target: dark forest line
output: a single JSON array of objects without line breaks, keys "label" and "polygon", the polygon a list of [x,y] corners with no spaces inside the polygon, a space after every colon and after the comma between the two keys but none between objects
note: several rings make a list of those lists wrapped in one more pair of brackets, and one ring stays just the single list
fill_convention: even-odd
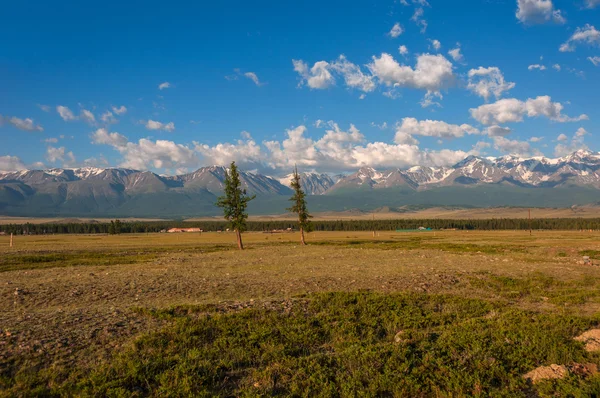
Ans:
[{"label": "dark forest line", "polygon": [[[313,231],[382,231],[413,230],[423,227],[435,230],[446,229],[469,230],[528,230],[530,227],[535,230],[600,230],[600,218],[583,219],[579,218],[568,219],[564,218],[549,219],[532,219],[531,223],[526,219],[451,220],[437,219],[360,220],[312,221]],[[172,228],[198,228],[207,232],[225,231],[228,223],[224,221],[156,221],[154,222],[119,222],[117,228],[111,227],[111,223],[71,223],[55,224],[51,223],[37,224],[14,224],[0,225],[0,232],[19,234],[86,234],[127,233],[154,233],[168,230]],[[292,229],[296,229],[297,224],[293,221],[274,220],[272,221],[248,221],[247,226],[248,231],[255,232]]]}]

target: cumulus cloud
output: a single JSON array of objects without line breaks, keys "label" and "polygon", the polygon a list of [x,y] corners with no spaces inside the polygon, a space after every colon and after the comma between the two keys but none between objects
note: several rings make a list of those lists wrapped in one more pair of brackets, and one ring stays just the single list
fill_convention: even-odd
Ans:
[{"label": "cumulus cloud", "polygon": [[76,120],[76,118],[72,111],[67,107],[63,106],[57,106],[56,110],[60,116],[64,121],[69,121]]},{"label": "cumulus cloud", "polygon": [[111,124],[113,123],[117,123],[117,120],[111,111],[107,111],[101,115],[101,120],[105,123]]},{"label": "cumulus cloud", "polygon": [[43,111],[46,112],[50,112],[51,108],[49,105],[38,104],[37,106]]},{"label": "cumulus cloud", "polygon": [[600,64],[600,56],[595,56],[593,57],[588,57],[587,59],[595,66],[599,66]]},{"label": "cumulus cloud", "polygon": [[467,124],[457,125],[449,124],[443,121],[425,120],[418,121],[417,119],[408,117],[401,120],[403,121],[397,127],[397,133],[406,134],[413,136],[425,136],[443,138],[458,138],[462,137],[466,134],[471,135],[480,133],[480,131],[472,126]]},{"label": "cumulus cloud", "polygon": [[314,64],[312,68],[309,69],[307,64],[301,60],[292,60],[294,69],[301,77],[300,85],[305,83],[312,89],[324,89],[329,87],[335,83],[335,80],[329,69],[330,69],[330,64],[325,61],[319,61]]},{"label": "cumulus cloud", "polygon": [[560,10],[554,8],[552,0],[517,0],[517,10],[516,15],[517,19],[523,23],[530,24],[537,24],[551,22],[561,24],[565,23],[566,21]]},{"label": "cumulus cloud", "polygon": [[116,148],[120,148],[125,147],[129,140],[124,136],[116,132],[110,133],[104,128],[100,128],[91,134],[92,143],[97,144],[101,144],[108,145],[112,146]]},{"label": "cumulus cloud", "polygon": [[434,50],[439,51],[441,48],[441,42],[439,40],[435,39],[430,39],[431,46]]},{"label": "cumulus cloud", "polygon": [[19,157],[6,155],[4,156],[0,156],[0,172],[8,172],[22,170],[26,169],[26,167]]},{"label": "cumulus cloud", "polygon": [[596,30],[596,28],[589,24],[587,24],[583,27],[578,27],[571,37],[564,43],[560,46],[559,51],[564,52],[571,52],[575,51],[577,44],[586,44],[594,46],[600,45],[600,31]]},{"label": "cumulus cloud", "polygon": [[485,130],[485,134],[486,134],[491,137],[503,137],[508,135],[511,133],[511,129],[506,127],[503,127],[496,125],[492,126],[491,126],[486,129]]},{"label": "cumulus cloud", "polygon": [[404,31],[403,27],[399,24],[401,23],[395,23],[391,29],[388,34],[390,37],[395,38],[399,37]]},{"label": "cumulus cloud", "polygon": [[161,90],[171,88],[171,83],[167,82],[163,82],[158,85],[158,89]]},{"label": "cumulus cloud", "polygon": [[534,65],[529,65],[528,68],[529,71],[536,70],[542,70],[540,71],[546,70],[546,66],[538,64],[532,64]]},{"label": "cumulus cloud", "polygon": [[165,123],[163,123],[158,121],[150,120],[146,120],[145,125],[146,129],[151,130],[161,130],[169,132],[173,132],[175,130],[175,126],[173,122]]},{"label": "cumulus cloud", "polygon": [[119,107],[113,106],[111,107],[112,111],[113,112],[118,115],[122,115],[126,113],[127,112],[127,108],[123,105]]},{"label": "cumulus cloud", "polygon": [[555,64],[551,67],[557,71],[561,71],[561,66],[559,64]]},{"label": "cumulus cloud", "polygon": [[476,69],[471,69],[468,73],[468,84],[467,88],[488,101],[493,94],[498,99],[503,93],[508,91],[515,87],[515,83],[511,82],[506,82],[502,73],[498,67],[490,67],[488,68],[480,67]]},{"label": "cumulus cloud", "polygon": [[88,111],[90,110],[82,109],[80,113],[80,119],[86,122],[91,125],[94,125],[96,122],[95,117],[92,112]]},{"label": "cumulus cloud", "polygon": [[539,96],[534,99],[530,98],[525,101],[521,101],[517,99],[503,99],[491,104],[483,105],[477,108],[470,109],[471,116],[481,123],[486,125],[499,124],[510,122],[522,122],[525,116],[532,118],[535,117],[544,116],[556,122],[568,122],[584,120],[588,119],[587,115],[583,114],[578,117],[573,118],[562,114],[563,105],[557,102],[552,102],[551,97],[547,96]]},{"label": "cumulus cloud", "polygon": [[331,65],[332,69],[343,76],[347,87],[356,88],[367,93],[373,91],[376,87],[372,76],[363,73],[360,67],[348,61],[344,55],[340,55],[337,61],[333,62]]},{"label": "cumulus cloud", "polygon": [[580,149],[585,149],[589,148],[584,144],[584,137],[589,134],[585,129],[581,127],[574,133],[570,141],[568,137],[564,134],[559,135],[557,139],[560,143],[556,145],[554,152],[555,152],[555,156],[560,157],[568,155]]},{"label": "cumulus cloud", "polygon": [[464,57],[462,53],[461,54],[461,49],[460,47],[456,47],[458,48],[451,49],[448,53],[452,58],[455,62],[462,63],[464,62]]},{"label": "cumulus cloud", "polygon": [[29,118],[22,119],[17,117],[4,117],[0,114],[0,126],[5,123],[11,124],[12,125],[19,130],[31,132],[38,131],[40,132],[44,130],[41,125],[35,123],[33,119]]},{"label": "cumulus cloud", "polygon": [[63,166],[67,167],[76,163],[76,159],[72,151],[67,152],[64,146],[58,148],[50,146],[47,149],[46,157],[49,162],[54,163],[59,162],[63,162]]},{"label": "cumulus cloud", "polygon": [[536,143],[541,141],[545,138],[541,137],[532,137],[528,140],[531,142]]},{"label": "cumulus cloud", "polygon": [[406,56],[409,52],[407,46],[403,45],[401,45],[398,50],[401,55]]},{"label": "cumulus cloud", "polygon": [[504,153],[508,154],[524,156],[528,156],[532,154],[532,149],[530,143],[526,141],[511,140],[506,138],[502,136],[497,136],[493,137],[494,148]]},{"label": "cumulus cloud", "polygon": [[390,54],[383,53],[378,57],[374,56],[372,63],[367,65],[372,74],[383,84],[393,87],[403,87],[419,89],[423,89],[432,92],[438,92],[443,89],[450,87],[455,82],[455,76],[453,72],[452,63],[442,55],[436,55],[424,54],[417,57],[417,62],[415,68],[408,66],[399,64]]}]

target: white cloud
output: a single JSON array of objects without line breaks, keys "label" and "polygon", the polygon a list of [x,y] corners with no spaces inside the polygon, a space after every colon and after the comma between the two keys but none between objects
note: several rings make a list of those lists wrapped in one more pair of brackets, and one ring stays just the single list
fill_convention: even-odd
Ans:
[{"label": "white cloud", "polygon": [[559,51],[564,52],[571,52],[575,51],[576,45],[582,43],[590,45],[600,45],[600,31],[596,30],[596,28],[590,24],[586,24],[583,28],[581,27],[577,28],[574,34],[564,43],[560,46]]},{"label": "white cloud", "polygon": [[262,84],[259,79],[255,72],[247,72],[243,74],[245,75],[244,76],[253,81],[257,86],[261,86]]},{"label": "white cloud", "polygon": [[511,133],[511,129],[506,127],[502,127],[497,125],[493,125],[485,129],[485,134],[486,134],[491,137],[503,137],[508,135]]},{"label": "white cloud", "polygon": [[335,83],[335,80],[330,71],[330,64],[325,61],[316,62],[310,70],[305,62],[301,60],[292,60],[294,66],[294,70],[301,76],[300,86],[305,83],[312,89],[324,89],[329,87]]},{"label": "white cloud", "polygon": [[56,143],[58,142],[58,138],[52,137],[51,138],[47,138],[43,140],[43,142],[48,143]]},{"label": "white cloud", "polygon": [[19,157],[6,155],[7,156],[0,156],[0,171],[6,172],[17,171],[26,169],[26,167]]},{"label": "white cloud", "polygon": [[381,130],[384,130],[388,128],[388,126],[387,122],[383,122],[382,124],[378,124],[374,122],[371,122],[371,126],[374,127],[375,127]]},{"label": "white cloud", "polygon": [[171,88],[171,83],[167,82],[164,82],[158,85],[158,89],[161,90]]},{"label": "white cloud", "polygon": [[424,8],[420,7],[416,9],[411,19],[413,21],[417,24],[416,25],[420,27],[420,31],[421,33],[425,33],[427,29],[428,25],[427,21],[423,18],[424,12]]},{"label": "white cloud", "polygon": [[67,152],[64,146],[57,148],[50,146],[47,149],[46,157],[49,162],[54,163],[59,162],[57,161],[63,162],[63,166],[67,167],[76,163],[76,159],[72,151]]},{"label": "white cloud", "polygon": [[348,87],[355,88],[365,92],[371,92],[377,87],[372,76],[364,74],[358,66],[348,61],[344,55],[340,55],[337,61],[333,62],[331,65],[331,69],[341,74],[344,78],[345,82]]},{"label": "white cloud", "polygon": [[379,81],[388,86],[422,89],[432,92],[438,92],[443,89],[450,87],[454,83],[455,77],[451,62],[441,55],[436,55],[424,54],[417,57],[417,63],[414,69],[409,66],[399,64],[390,54],[382,53],[380,57],[373,57],[373,62],[367,65],[373,75],[377,77]]},{"label": "white cloud", "polygon": [[468,84],[467,88],[488,101],[491,95],[494,95],[497,99],[502,96],[503,93],[508,91],[515,87],[515,83],[511,82],[506,82],[502,73],[499,68],[495,67],[483,68],[485,67],[480,67],[477,69],[471,69],[468,73]]},{"label": "white cloud", "polygon": [[236,144],[226,143],[221,143],[212,147],[205,144],[195,143],[195,150],[201,154],[207,164],[226,165],[235,160],[241,167],[253,167],[261,163],[264,159],[264,153],[262,153],[261,147],[253,140],[251,136],[242,134],[243,140],[238,140]]},{"label": "white cloud", "polygon": [[80,119],[86,122],[91,125],[94,125],[96,122],[95,117],[92,112],[88,111],[90,110],[82,109],[80,113]]},{"label": "white cloud", "polygon": [[550,96],[539,96],[534,99],[530,98],[525,101],[521,101],[517,99],[503,99],[491,104],[483,105],[477,108],[470,109],[471,116],[481,123],[486,125],[507,123],[508,122],[521,122],[525,116],[532,118],[533,117],[544,116],[556,122],[568,122],[584,120],[588,119],[587,115],[581,115],[575,119],[562,114],[563,105],[557,102],[552,102]]},{"label": "white cloud", "polygon": [[441,42],[439,40],[435,39],[431,39],[429,40],[431,43],[431,48],[432,46],[434,50],[439,51],[441,48]]},{"label": "white cloud", "polygon": [[111,108],[114,113],[118,115],[122,115],[126,113],[127,112],[127,108],[123,105],[119,107],[113,106]]},{"label": "white cloud", "polygon": [[57,111],[62,119],[65,121],[69,121],[76,120],[76,118],[73,113],[68,107],[62,106],[57,106]]},{"label": "white cloud", "polygon": [[38,131],[40,132],[44,130],[42,126],[38,124],[36,125],[33,119],[29,118],[22,119],[15,117],[4,117],[0,114],[0,127],[4,123],[8,123],[12,125],[19,130],[31,132]]},{"label": "white cloud", "polygon": [[600,56],[596,56],[592,57],[588,57],[587,59],[595,65],[593,66],[599,66],[600,64]]},{"label": "white cloud", "polygon": [[531,146],[528,142],[524,141],[512,140],[506,138],[502,136],[497,136],[493,137],[494,148],[502,152],[509,154],[527,156],[531,154],[532,150]]},{"label": "white cloud", "polygon": [[401,55],[405,56],[409,53],[408,49],[405,45],[401,45],[398,50]]},{"label": "white cloud", "polygon": [[536,143],[541,141],[545,138],[541,137],[532,137],[528,140],[531,142]]},{"label": "white cloud", "polygon": [[399,145],[418,145],[419,141],[409,134],[401,131],[397,131],[394,138],[394,142]]},{"label": "white cloud", "polygon": [[451,49],[448,53],[453,59],[456,62],[461,63],[464,61],[464,57],[462,53],[461,54],[461,49],[460,47],[456,47],[458,48]]},{"label": "white cloud", "polygon": [[536,70],[536,69],[541,70],[541,71],[546,70],[546,66],[538,64],[532,64],[534,65],[529,65],[528,68],[529,71]]},{"label": "white cloud", "polygon": [[555,9],[552,0],[517,0],[517,10],[516,15],[517,19],[523,23],[532,24],[536,24],[548,22],[552,22],[562,24],[566,22],[560,10]]},{"label": "white cloud", "polygon": [[561,66],[559,64],[555,64],[551,67],[557,71],[561,71]]},{"label": "white cloud", "polygon": [[443,121],[425,120],[419,121],[414,118],[407,117],[403,119],[397,129],[397,133],[406,134],[413,136],[425,136],[443,138],[458,138],[462,137],[466,134],[471,135],[480,133],[479,130],[467,124],[457,125],[449,124]]},{"label": "white cloud", "polygon": [[103,122],[111,124],[112,123],[117,123],[117,120],[111,111],[106,111],[105,113],[101,115],[101,119]]},{"label": "white cloud", "polygon": [[51,108],[50,106],[41,104],[36,105],[43,111],[46,112],[50,112]]},{"label": "white cloud", "polygon": [[395,38],[399,37],[404,31],[403,27],[398,23],[395,23],[393,27],[391,29],[388,34],[390,37]]},{"label": "white cloud", "polygon": [[555,152],[555,156],[559,157],[567,155],[572,153],[580,149],[587,149],[587,147],[584,143],[584,137],[589,133],[583,128],[579,128],[574,134],[569,142],[568,137],[564,134],[559,135],[557,139],[560,143],[556,145],[554,152]]},{"label": "white cloud", "polygon": [[103,144],[112,146],[116,148],[120,148],[125,147],[129,140],[124,136],[116,132],[110,133],[104,128],[100,128],[91,134],[92,143],[97,144]]},{"label": "white cloud", "polygon": [[151,130],[161,130],[169,132],[173,132],[175,130],[175,126],[173,122],[166,123],[162,123],[157,121],[151,120],[147,120],[145,124],[146,129]]}]

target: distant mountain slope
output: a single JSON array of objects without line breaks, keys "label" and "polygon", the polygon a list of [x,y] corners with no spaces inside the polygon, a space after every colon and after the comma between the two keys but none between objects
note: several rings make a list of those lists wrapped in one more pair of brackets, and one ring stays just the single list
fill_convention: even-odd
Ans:
[{"label": "distant mountain slope", "polygon": [[[495,158],[469,157],[450,167],[415,166],[406,170],[395,168],[385,170],[363,167],[354,173],[342,176],[302,172],[301,181],[314,211],[372,210],[382,207],[394,208],[406,205],[435,206],[542,206],[565,207],[598,202],[600,190],[600,154],[587,151],[578,151],[564,157],[553,159],[543,157],[521,158],[510,156]],[[209,215],[220,214],[214,204],[221,193],[227,168],[219,166],[202,167],[193,173],[176,176],[161,176],[151,172],[114,168],[95,168],[28,170],[0,174],[0,214],[20,216],[120,216],[168,217]],[[290,175],[278,179],[255,173],[241,172],[242,184],[250,194],[255,194],[259,197],[251,203],[250,210],[262,214],[275,214],[284,212],[292,192],[289,186]]]}]

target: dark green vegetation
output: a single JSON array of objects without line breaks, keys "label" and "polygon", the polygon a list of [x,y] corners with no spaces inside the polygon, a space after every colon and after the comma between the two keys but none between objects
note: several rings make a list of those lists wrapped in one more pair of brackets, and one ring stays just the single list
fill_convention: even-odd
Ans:
[{"label": "dark green vegetation", "polygon": [[493,302],[447,295],[358,293],[324,293],[273,304],[267,308],[252,308],[223,313],[218,306],[188,306],[156,311],[139,310],[149,316],[166,320],[167,324],[162,330],[142,336],[107,362],[87,372],[73,368],[70,373],[34,374],[30,370],[11,374],[3,371],[0,385],[41,395],[127,396],[299,396],[350,397],[360,393],[365,396],[531,396],[536,393],[545,396],[591,396],[600,394],[600,378],[571,375],[563,380],[532,385],[521,376],[540,365],[600,362],[600,355],[585,353],[582,344],[573,340],[574,336],[598,324],[600,319],[560,314],[543,314],[512,308],[505,302]]},{"label": "dark green vegetation", "polygon": [[[422,226],[434,229],[483,230],[528,230],[530,225],[528,220],[522,219],[452,220],[436,219],[399,219],[395,220],[365,220],[311,221],[311,228],[316,231],[381,231],[414,230]],[[101,233],[111,233],[111,223],[95,223],[39,224],[14,224],[0,225],[0,232],[20,234],[57,234],[80,233],[88,234]],[[224,230],[230,226],[226,221],[165,221],[154,222],[122,222],[119,227],[120,233],[143,233],[158,232],[172,228],[189,228],[196,227],[206,231],[215,231]],[[559,218],[555,219],[546,218],[531,220],[531,227],[535,230],[600,230],[600,219],[596,218],[583,219],[579,218]],[[246,221],[246,230],[255,232],[277,230],[289,228],[297,228],[298,223],[293,221],[276,220],[272,221]]]},{"label": "dark green vegetation", "polygon": [[224,191],[224,195],[218,198],[216,205],[223,209],[223,215],[230,228],[235,231],[239,250],[243,250],[243,243],[241,235],[246,229],[246,221],[248,217],[247,209],[249,202],[255,199],[255,195],[248,195],[246,189],[242,189],[242,184],[237,167],[233,161],[229,169],[226,173],[224,182],[225,186]]},{"label": "dark green vegetation", "polygon": [[290,186],[294,192],[293,196],[289,199],[292,203],[291,207],[285,210],[298,215],[298,225],[301,236],[301,245],[306,245],[304,231],[310,232],[312,228],[312,225],[310,220],[312,217],[307,209],[306,196],[301,186],[301,178],[298,172],[297,168],[295,168]]}]

